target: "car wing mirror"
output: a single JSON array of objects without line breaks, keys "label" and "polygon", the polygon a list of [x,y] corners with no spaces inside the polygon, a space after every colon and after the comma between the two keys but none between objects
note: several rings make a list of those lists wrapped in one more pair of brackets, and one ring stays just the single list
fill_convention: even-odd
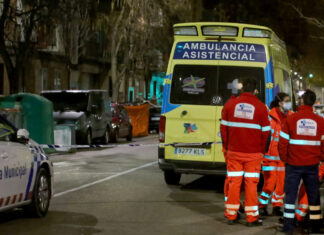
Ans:
[{"label": "car wing mirror", "polygon": [[29,140],[29,134],[28,130],[24,129],[19,129],[17,132],[17,138],[18,142],[25,144],[27,144]]}]

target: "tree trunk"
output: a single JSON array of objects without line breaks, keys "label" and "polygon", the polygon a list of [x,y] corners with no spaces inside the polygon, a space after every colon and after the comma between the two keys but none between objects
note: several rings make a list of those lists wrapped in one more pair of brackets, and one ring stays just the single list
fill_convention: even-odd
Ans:
[{"label": "tree trunk", "polygon": [[119,87],[117,80],[117,55],[116,57],[115,53],[111,53],[111,76],[113,89],[112,92],[112,100],[116,102],[117,102],[118,97]]},{"label": "tree trunk", "polygon": [[10,94],[14,94],[19,92],[19,77],[18,73],[16,69],[15,69],[10,73],[8,73],[8,77],[10,90]]}]

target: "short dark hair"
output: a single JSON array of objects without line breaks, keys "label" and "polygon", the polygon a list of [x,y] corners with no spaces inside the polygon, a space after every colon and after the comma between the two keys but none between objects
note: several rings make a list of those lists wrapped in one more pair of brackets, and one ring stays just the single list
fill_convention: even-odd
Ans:
[{"label": "short dark hair", "polygon": [[309,89],[308,88],[302,96],[303,102],[304,100],[304,105],[313,106],[316,100],[316,94],[311,90]]},{"label": "short dark hair", "polygon": [[245,92],[249,92],[253,93],[257,87],[257,83],[255,79],[253,78],[243,78],[242,81],[243,88],[241,89]]},{"label": "short dark hair", "polygon": [[269,108],[271,109],[275,107],[279,107],[279,102],[283,101],[285,97],[289,97],[289,95],[288,94],[283,92],[279,92],[275,97],[273,101],[271,103]]}]

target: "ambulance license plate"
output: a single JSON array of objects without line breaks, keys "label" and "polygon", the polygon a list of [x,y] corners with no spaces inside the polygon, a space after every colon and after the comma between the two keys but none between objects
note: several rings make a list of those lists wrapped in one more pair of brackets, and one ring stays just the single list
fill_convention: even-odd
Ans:
[{"label": "ambulance license plate", "polygon": [[175,150],[175,154],[184,155],[192,155],[205,156],[206,154],[206,149],[200,148],[188,148],[176,147]]}]

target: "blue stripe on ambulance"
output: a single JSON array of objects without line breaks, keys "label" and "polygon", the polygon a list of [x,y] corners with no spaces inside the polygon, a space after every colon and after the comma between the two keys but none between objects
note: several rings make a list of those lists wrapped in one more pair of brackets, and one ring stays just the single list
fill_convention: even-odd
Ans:
[{"label": "blue stripe on ambulance", "polygon": [[[273,65],[272,58],[270,58],[270,60],[266,67],[265,72],[265,84],[271,83],[274,84],[273,80]],[[266,104],[269,108],[271,101],[272,103],[273,97],[273,88],[270,88],[270,89],[266,87],[265,89],[266,97]]]},{"label": "blue stripe on ambulance", "polygon": [[[164,114],[173,110],[181,106],[182,105],[178,105],[170,104],[169,101],[169,96],[170,92],[171,84],[166,84],[164,85],[163,98],[163,104],[162,108],[161,113]],[[165,77],[169,79],[171,79],[172,78],[172,74],[169,74]]]}]

